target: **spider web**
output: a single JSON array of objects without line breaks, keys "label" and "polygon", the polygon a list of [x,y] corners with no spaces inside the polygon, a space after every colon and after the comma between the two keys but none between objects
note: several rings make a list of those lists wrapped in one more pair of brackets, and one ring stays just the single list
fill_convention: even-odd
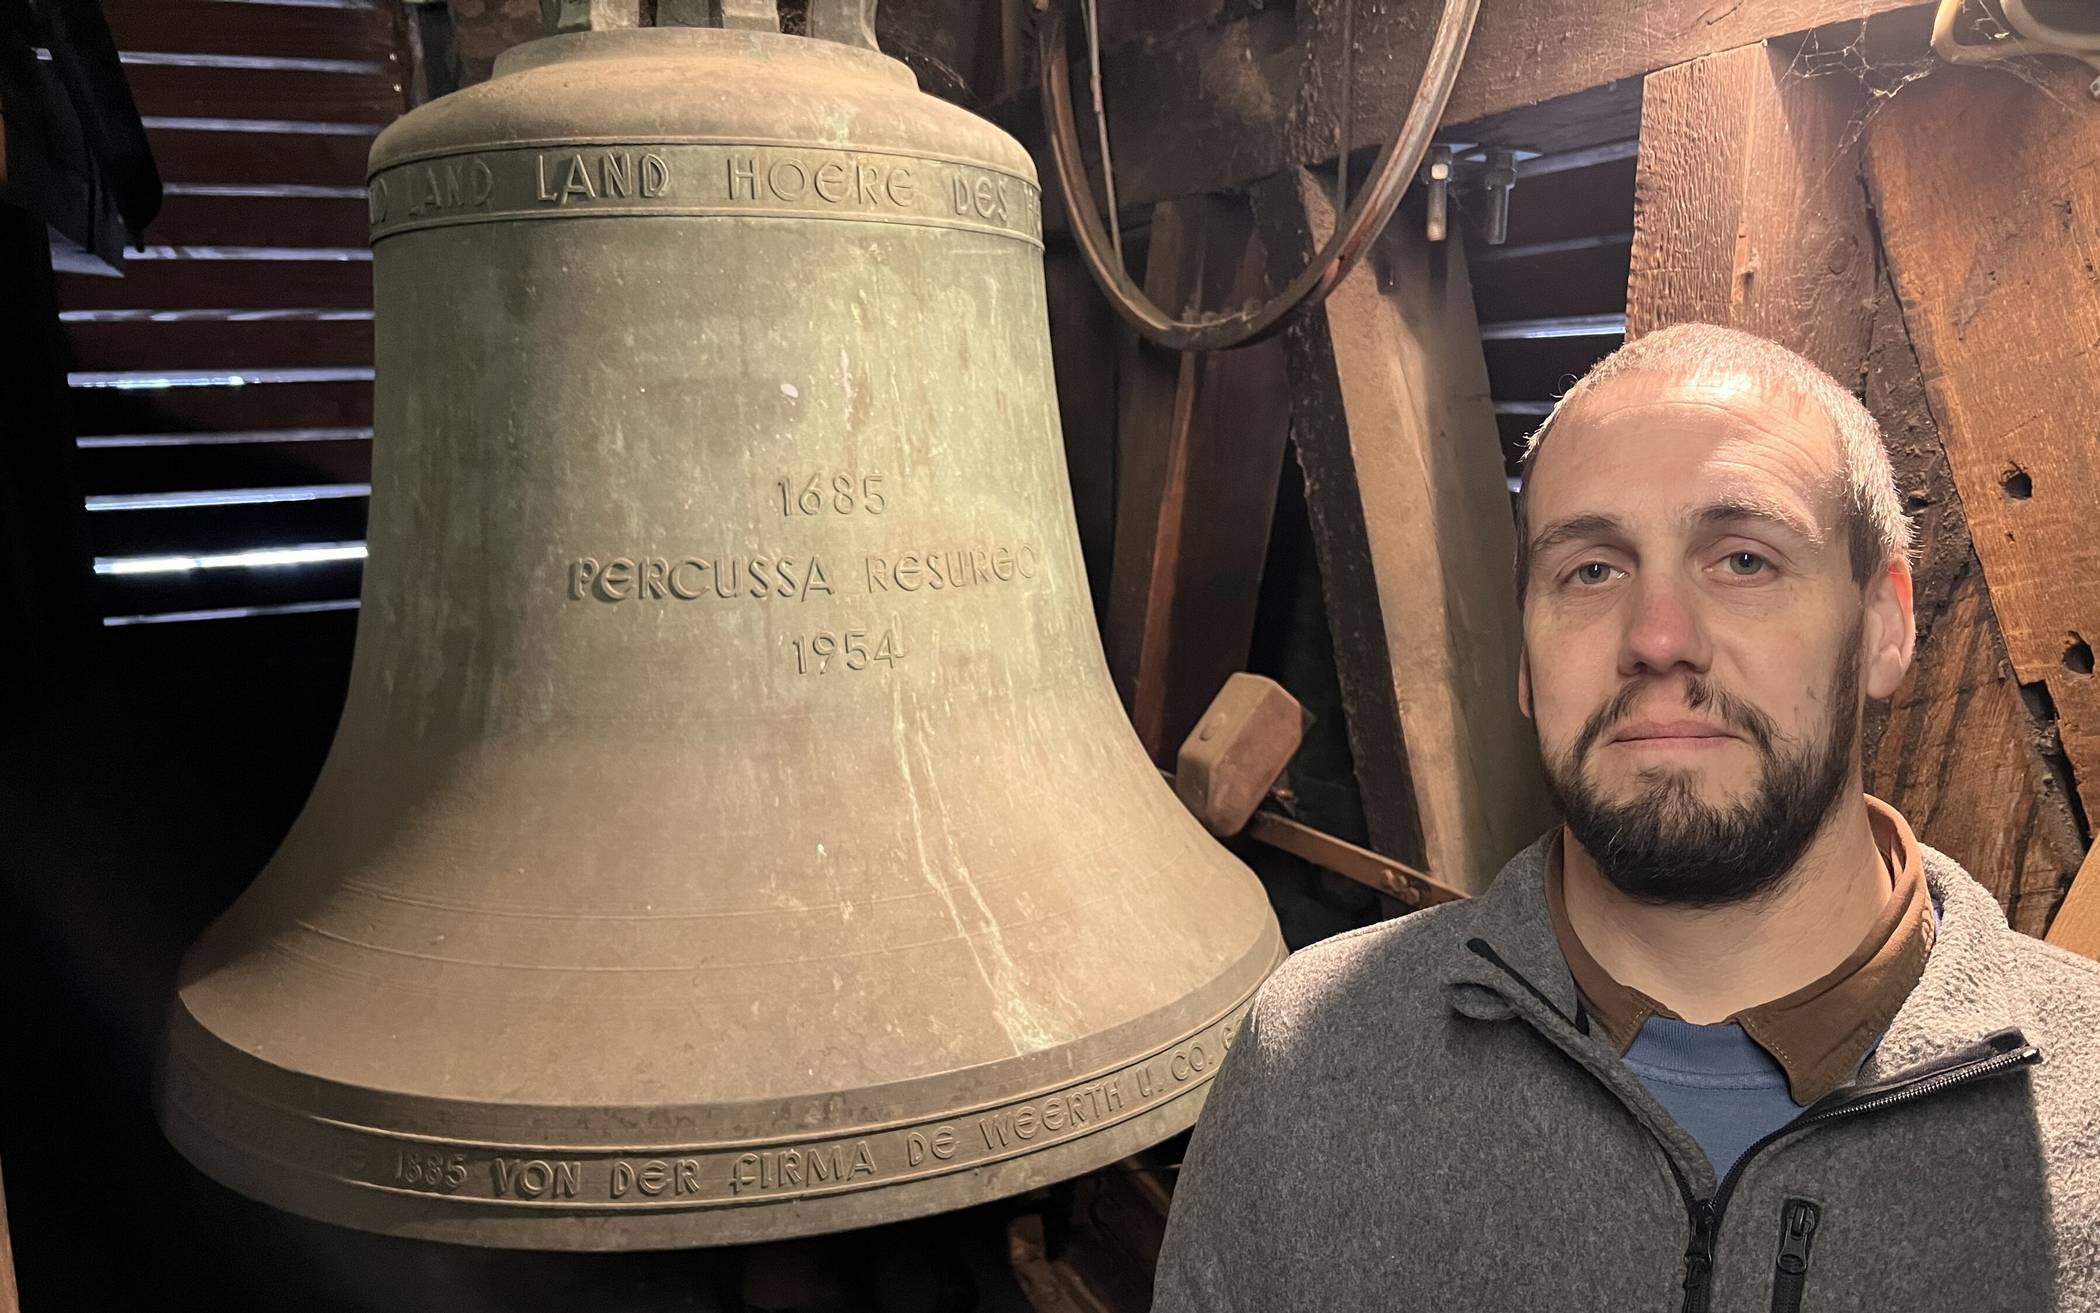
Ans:
[{"label": "spider web", "polygon": [[[1876,20],[1865,18],[1810,31],[1796,50],[1785,75],[1788,79],[1839,76],[1854,78],[1868,94],[1862,109],[1851,118],[1835,153],[1841,157],[1858,143],[1873,118],[1904,89],[1947,65],[1926,42],[1901,42],[1917,52],[1909,55],[1885,35],[1876,40]],[[2044,65],[2031,58],[2017,57],[1982,65],[2018,78],[2064,106],[2069,104],[2048,76]]]}]

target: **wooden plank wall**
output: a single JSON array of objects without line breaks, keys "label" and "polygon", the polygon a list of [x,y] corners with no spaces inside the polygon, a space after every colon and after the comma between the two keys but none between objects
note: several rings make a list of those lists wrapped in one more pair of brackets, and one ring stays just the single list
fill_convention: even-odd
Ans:
[{"label": "wooden plank wall", "polygon": [[112,618],[278,605],[345,604],[357,594],[359,570],[354,559],[277,569],[133,570],[119,559],[362,541],[370,458],[371,264],[365,241],[364,161],[375,134],[402,110],[392,17],[380,0],[293,4],[251,0],[105,0],[106,11],[165,184],[165,204],[120,278],[64,274],[58,284],[91,530],[103,611]]},{"label": "wooden plank wall", "polygon": [[[2057,714],[2028,685],[2086,693],[2062,642],[2091,594],[2070,581],[2094,576],[2064,527],[2091,512],[2092,434],[2068,431],[2100,392],[2100,379],[2051,375],[2093,331],[2057,336],[2056,324],[2089,324],[2100,308],[2078,271],[2079,243],[2049,244],[2075,231],[2072,177],[2100,161],[2100,151],[2065,140],[2076,111],[2046,112],[2049,95],[2003,74],[1940,69],[1869,115],[1869,95],[1853,76],[1806,76],[1786,44],[1748,45],[1655,73],[1646,79],[1628,309],[1630,335],[1685,319],[1730,324],[1783,342],[1858,389],[1884,427],[1904,497],[1919,526],[1916,664],[1868,736],[1867,787],[1903,810],[1925,841],[1950,853],[1996,892],[2016,927],[2041,935],[2083,857],[2085,812],[2067,781],[2096,781],[2055,749]],[[2048,472],[2054,503],[2033,520],[2048,528],[2025,544],[2006,520],[2022,509],[2002,486],[2021,458]],[[1964,152],[1946,139],[1963,126],[1995,143],[1993,182],[1963,171]],[[2004,176],[2033,180],[2009,214]],[[2035,615],[2022,630],[2000,620],[2022,601]],[[1990,334],[1957,332],[1987,313],[1997,316]],[[2026,162],[2005,160],[2007,124],[2020,125],[2012,138]],[[2003,592],[1987,565],[1992,558],[2017,585]],[[2014,655],[2013,636],[2029,637],[2026,669]],[[1867,179],[1875,180],[1879,227],[1868,205]],[[2003,353],[1979,360],[1970,341]],[[2035,576],[2060,569],[2054,591]]]}]

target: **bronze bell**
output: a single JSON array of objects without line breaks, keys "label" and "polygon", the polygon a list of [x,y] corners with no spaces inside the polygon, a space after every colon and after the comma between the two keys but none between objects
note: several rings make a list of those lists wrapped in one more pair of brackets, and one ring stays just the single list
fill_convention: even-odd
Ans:
[{"label": "bronze bell", "polygon": [[510,50],[491,81],[420,108],[379,137],[369,165],[377,337],[376,451],[368,568],[347,708],[311,800],[267,870],[188,955],[172,1012],[159,1111],[170,1140],[220,1182],[295,1213],[379,1232],[492,1246],[608,1250],[731,1243],[856,1227],[990,1200],[1096,1168],[1191,1125],[1250,995],[1283,952],[1262,888],[1186,814],[1140,749],[1113,693],[1087,598],[1051,382],[1035,170],[1008,135],[918,90],[907,68],[875,50],[863,6],[814,0],[810,38],[781,34],[750,0],[685,5],[729,26],[606,28],[606,0],[565,0],[589,26]]}]

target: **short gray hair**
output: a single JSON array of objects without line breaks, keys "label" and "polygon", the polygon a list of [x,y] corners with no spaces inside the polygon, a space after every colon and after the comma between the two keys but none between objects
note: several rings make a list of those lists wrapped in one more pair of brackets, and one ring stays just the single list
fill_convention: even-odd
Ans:
[{"label": "short gray hair", "polygon": [[1581,399],[1616,379],[1639,372],[1665,373],[1684,378],[1746,375],[1759,383],[1789,388],[1829,417],[1837,433],[1846,495],[1842,516],[1855,580],[1863,585],[1898,559],[1909,560],[1913,530],[1899,496],[1880,425],[1856,396],[1809,360],[1774,342],[1740,330],[1703,323],[1683,323],[1651,332],[1625,345],[1595,365],[1562,396],[1542,424],[1529,438],[1519,464],[1516,559],[1517,589],[1521,601],[1528,583],[1529,552],[1528,485],[1539,451],[1560,418]]}]

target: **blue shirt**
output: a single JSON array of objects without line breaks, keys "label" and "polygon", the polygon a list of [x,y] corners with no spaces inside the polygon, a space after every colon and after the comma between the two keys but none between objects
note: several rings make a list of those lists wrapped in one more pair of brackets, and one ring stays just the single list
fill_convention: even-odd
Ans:
[{"label": "blue shirt", "polygon": [[[1752,1144],[1792,1121],[1804,1107],[1792,1099],[1786,1070],[1734,1021],[1703,1025],[1655,1015],[1647,1019],[1622,1058],[1628,1068],[1655,1099],[1703,1148],[1720,1179]],[[1935,926],[1941,917],[1938,895],[1931,899]]]},{"label": "blue shirt", "polygon": [[1791,1098],[1788,1077],[1781,1065],[1735,1022],[1701,1025],[1659,1016],[1648,1018],[1624,1057],[1625,1065],[1666,1111],[1700,1143],[1720,1178],[1755,1141],[1790,1122],[1802,1109]]}]

